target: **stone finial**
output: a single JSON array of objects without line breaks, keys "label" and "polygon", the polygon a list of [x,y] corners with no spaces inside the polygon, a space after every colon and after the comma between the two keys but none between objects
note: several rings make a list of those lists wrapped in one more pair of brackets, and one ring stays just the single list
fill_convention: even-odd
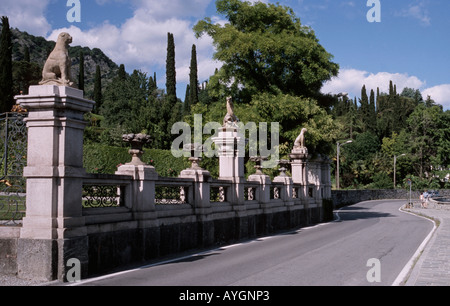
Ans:
[{"label": "stone finial", "polygon": [[290,162],[291,161],[287,160],[282,159],[284,160],[279,160],[278,163],[280,167],[279,172],[280,170],[280,177],[287,177],[286,171],[289,169],[287,169],[290,164]]},{"label": "stone finial", "polygon": [[129,150],[129,154],[133,155],[132,156],[132,160],[129,164],[128,162],[127,165],[145,165],[145,163],[141,161],[141,157],[143,154],[143,146],[148,143],[152,141],[149,135],[141,134],[126,134],[124,135],[123,136],[123,141],[131,144],[132,148]]},{"label": "stone finial", "polygon": [[203,170],[199,165],[200,160],[201,162],[201,155],[204,149],[203,145],[196,143],[192,143],[184,145],[183,150],[191,153],[190,154],[189,160],[191,163],[191,169],[198,170]]},{"label": "stone finial", "polygon": [[267,161],[268,159],[267,157],[257,156],[252,156],[251,158],[250,156],[250,161],[255,162],[256,165],[254,167],[256,170],[255,174],[258,175],[264,175],[262,171],[261,172],[262,166],[262,162]]},{"label": "stone finial", "polygon": [[71,61],[69,57],[68,50],[69,44],[72,43],[72,38],[69,33],[62,32],[58,37],[55,48],[50,54],[44,66],[42,73],[42,81],[38,84],[43,85],[47,85],[66,86],[71,87],[75,84],[71,80],[70,72],[71,68]]}]

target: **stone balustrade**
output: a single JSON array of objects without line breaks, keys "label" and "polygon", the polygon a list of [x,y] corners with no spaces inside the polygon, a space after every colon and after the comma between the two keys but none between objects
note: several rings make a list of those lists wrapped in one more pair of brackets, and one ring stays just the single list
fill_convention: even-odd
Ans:
[{"label": "stone balustrade", "polygon": [[42,280],[66,280],[66,274],[71,267],[67,265],[68,260],[76,258],[81,264],[81,274],[83,278],[129,264],[138,263],[183,251],[237,241],[321,222],[324,218],[322,199],[331,199],[331,189],[329,160],[321,157],[310,160],[306,148],[296,148],[291,156],[291,162],[283,161],[284,167],[291,163],[292,177],[287,176],[285,167],[273,181],[259,170],[245,178],[244,167],[244,157],[237,154],[236,145],[244,144],[243,136],[234,128],[224,128],[214,140],[219,149],[220,178],[215,179],[194,160],[191,168],[182,171],[178,178],[164,178],[159,176],[154,167],[144,164],[140,159],[142,149],[137,142],[141,139],[150,141],[145,135],[123,135],[132,145],[130,163],[120,166],[115,175],[87,174],[82,165],[84,114],[92,109],[94,102],[84,99],[81,91],[61,86],[31,86],[29,95],[16,97],[18,104],[28,110],[28,164],[24,172],[27,179],[27,197],[26,214],[19,232],[15,232],[17,243],[17,269],[19,277]]}]

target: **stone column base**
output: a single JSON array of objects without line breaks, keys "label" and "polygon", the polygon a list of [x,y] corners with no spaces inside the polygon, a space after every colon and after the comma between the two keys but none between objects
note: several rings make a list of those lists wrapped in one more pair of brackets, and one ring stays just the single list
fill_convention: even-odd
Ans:
[{"label": "stone column base", "polygon": [[[44,281],[52,281],[57,280],[65,282],[74,280],[73,278],[80,278],[76,280],[80,280],[88,276],[88,237],[79,237],[81,238],[59,239],[61,240],[51,239],[18,239],[17,255],[18,277],[22,279]],[[75,264],[69,260],[74,259]]]}]

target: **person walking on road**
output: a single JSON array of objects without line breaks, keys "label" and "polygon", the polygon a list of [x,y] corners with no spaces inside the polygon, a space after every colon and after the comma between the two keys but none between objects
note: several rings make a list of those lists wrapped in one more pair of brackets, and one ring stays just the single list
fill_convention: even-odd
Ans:
[{"label": "person walking on road", "polygon": [[430,196],[428,192],[426,190],[423,194],[424,200],[424,208],[427,208],[428,207],[428,203],[429,197]]},{"label": "person walking on road", "polygon": [[423,191],[420,195],[419,200],[420,198],[421,208],[424,208],[425,202],[424,194]]}]

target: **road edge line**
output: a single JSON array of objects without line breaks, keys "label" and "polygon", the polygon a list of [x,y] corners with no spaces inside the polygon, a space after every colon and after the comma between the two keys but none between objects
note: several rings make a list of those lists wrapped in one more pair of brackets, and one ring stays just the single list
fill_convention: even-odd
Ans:
[{"label": "road edge line", "polygon": [[400,286],[404,283],[406,283],[408,278],[411,274],[418,260],[422,255],[423,252],[432,238],[436,232],[438,228],[436,221],[430,218],[411,212],[403,210],[403,204],[399,209],[400,212],[410,214],[427,220],[433,223],[434,227],[419,247],[415,253],[400,273],[396,279],[391,286]]}]

